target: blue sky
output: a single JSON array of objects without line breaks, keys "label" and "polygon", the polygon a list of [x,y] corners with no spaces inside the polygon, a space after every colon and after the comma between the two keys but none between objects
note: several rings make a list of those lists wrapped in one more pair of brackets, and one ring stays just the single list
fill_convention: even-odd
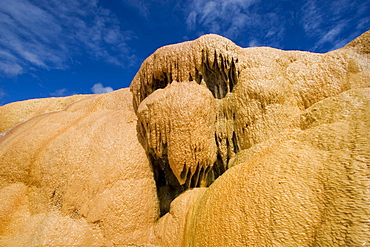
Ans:
[{"label": "blue sky", "polygon": [[309,0],[305,1],[295,0],[290,1],[258,0],[191,0],[187,1],[121,0],[0,0],[0,105],[11,102],[34,98],[65,96],[77,94],[103,93],[129,86],[142,61],[157,49],[162,46],[194,39],[205,33],[216,33],[231,39],[238,45],[243,47],[258,46],[268,46],[286,50],[301,50],[317,52],[326,52],[343,46],[370,28],[370,0]]}]

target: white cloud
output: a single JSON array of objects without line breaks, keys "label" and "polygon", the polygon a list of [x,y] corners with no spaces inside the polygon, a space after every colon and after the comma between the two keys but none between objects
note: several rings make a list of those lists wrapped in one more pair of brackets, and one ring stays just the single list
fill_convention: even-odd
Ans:
[{"label": "white cloud", "polygon": [[280,9],[276,6],[279,4],[270,3],[265,3],[259,0],[192,0],[188,7],[185,8],[186,18],[186,24],[189,31],[195,31],[197,36],[207,33],[216,33],[234,40],[243,37],[244,43],[238,44],[244,46],[259,44],[278,47],[285,34],[285,28],[286,20],[279,13]]},{"label": "white cloud", "polygon": [[7,76],[11,76],[9,77],[15,76],[21,73],[22,73],[22,68],[21,66],[17,64],[17,57],[16,57],[8,52],[0,50],[0,71],[6,75]]},{"label": "white cloud", "polygon": [[302,13],[303,13],[301,21],[303,28],[307,35],[311,36],[312,35],[319,31],[319,28],[322,24],[323,19],[322,15],[321,10],[317,5],[315,0],[308,0],[302,7]]},{"label": "white cloud", "polygon": [[193,0],[189,6],[188,10],[191,10],[187,16],[186,21],[187,26],[190,31],[194,30],[201,25],[206,32],[219,33],[228,36],[231,38],[236,38],[245,26],[249,25],[250,21],[249,11],[249,7],[259,0],[211,0]]},{"label": "white cloud", "polygon": [[22,73],[23,69],[22,68],[19,64],[11,62],[3,61],[1,61],[0,64],[0,71],[4,73],[4,75],[9,77],[13,77]]},{"label": "white cloud", "polygon": [[32,68],[61,69],[67,68],[73,57],[82,53],[88,53],[93,58],[120,66],[124,66],[129,63],[133,55],[125,42],[132,37],[132,32],[123,31],[117,18],[109,11],[97,5],[97,1],[83,0],[66,0],[62,1],[50,0],[40,0],[36,2],[29,0],[3,0],[0,5],[0,72],[7,76],[14,76]]},{"label": "white cloud", "polygon": [[0,88],[0,101],[6,94],[3,90],[3,89]]},{"label": "white cloud", "polygon": [[113,88],[109,86],[105,87],[104,87],[102,83],[96,83],[96,85],[95,83],[91,89],[91,91],[95,94],[99,94],[112,92],[113,90]]},{"label": "white cloud", "polygon": [[249,42],[248,46],[251,47],[255,47],[260,46],[260,43],[255,39],[251,39]]},{"label": "white cloud", "polygon": [[197,15],[196,11],[191,11],[186,20],[187,27],[190,31],[191,30],[195,29],[196,25],[196,21]]},{"label": "white cloud", "polygon": [[[231,39],[239,41],[242,46],[252,46],[259,45],[269,46],[280,48],[282,43],[291,44],[301,37],[303,31],[302,44],[297,43],[297,48],[301,47],[312,51],[321,52],[339,48],[366,30],[366,24],[370,24],[370,18],[367,13],[369,13],[370,9],[369,1],[357,0],[340,0],[332,1],[310,0],[298,2],[280,1],[242,0],[192,0],[183,5],[184,9],[186,24],[188,31],[194,32],[194,36],[198,36],[204,33],[216,33]],[[297,35],[292,35],[286,36],[287,32],[295,32],[292,30],[297,30]],[[350,26],[355,28],[349,30]],[[310,47],[306,46],[310,43]]]},{"label": "white cloud", "polygon": [[129,5],[135,8],[139,11],[140,15],[144,17],[144,18],[148,18],[148,17],[150,13],[149,8],[151,4],[150,1],[146,0],[124,0],[122,1]]},{"label": "white cloud", "polygon": [[338,37],[343,29],[345,25],[343,23],[339,23],[325,34],[316,42],[315,46],[314,50],[315,49],[321,46],[326,43],[336,43],[338,39]]},{"label": "white cloud", "polygon": [[69,95],[68,92],[69,91],[65,88],[61,88],[63,89],[59,89],[51,93],[50,92],[50,96],[60,97]]},{"label": "white cloud", "polygon": [[356,29],[357,28],[358,29],[367,29],[365,28],[370,26],[370,17],[365,17],[361,19],[357,25]]},{"label": "white cloud", "polygon": [[[370,19],[366,13],[370,12],[368,2],[369,1],[353,0],[322,1],[316,0],[309,0],[301,9],[302,14],[301,23],[307,37],[316,39],[317,40],[310,50],[315,51],[324,51],[337,49],[342,47],[364,31],[363,23],[369,23]],[[348,26],[352,23],[359,23],[352,30],[348,30],[347,26]]]}]

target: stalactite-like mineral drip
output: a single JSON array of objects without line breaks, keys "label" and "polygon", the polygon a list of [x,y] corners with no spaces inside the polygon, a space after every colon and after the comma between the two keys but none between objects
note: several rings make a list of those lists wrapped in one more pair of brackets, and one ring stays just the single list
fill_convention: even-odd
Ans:
[{"label": "stalactite-like mineral drip", "polygon": [[[134,106],[138,116],[140,131],[145,146],[152,163],[153,169],[160,169],[156,173],[157,186],[166,188],[157,188],[160,195],[164,191],[169,191],[169,185],[175,198],[183,190],[194,187],[207,186],[228,169],[228,160],[238,151],[237,136],[234,130],[233,114],[227,105],[226,96],[232,92],[238,81],[239,70],[238,65],[237,46],[230,41],[217,35],[206,35],[193,42],[186,42],[179,45],[172,45],[161,48],[145,60],[131,84]],[[168,205],[167,198],[163,207],[164,213]],[[160,199],[168,197],[159,195]]]},{"label": "stalactite-like mineral drip", "polygon": [[138,110],[138,115],[144,129],[145,136],[149,147],[157,157],[162,158],[164,153],[168,159],[168,163],[175,176],[181,185],[185,184],[186,180],[192,178],[201,167],[205,171],[208,166],[212,166],[216,159],[216,145],[213,138],[215,130],[215,100],[209,90],[193,81],[189,82],[174,82],[163,89],[155,91],[142,102]]},{"label": "stalactite-like mineral drip", "polygon": [[206,35],[201,37],[196,41],[162,47],[144,61],[140,69],[134,78],[130,87],[134,97],[134,106],[136,110],[143,100],[157,89],[162,88],[174,81],[182,82],[183,81],[195,81],[207,87],[212,93],[215,98],[223,98],[227,93],[232,91],[234,86],[237,82],[238,66],[238,60],[236,51],[238,47],[234,43],[229,40],[217,35]]}]

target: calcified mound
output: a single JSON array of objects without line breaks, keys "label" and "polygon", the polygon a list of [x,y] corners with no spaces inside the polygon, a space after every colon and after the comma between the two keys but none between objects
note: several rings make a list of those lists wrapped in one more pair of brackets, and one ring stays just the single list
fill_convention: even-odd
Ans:
[{"label": "calcified mound", "polygon": [[17,102],[0,107],[0,180],[0,246],[71,245],[190,246],[365,246],[370,243],[370,52],[370,32],[367,32],[343,48],[324,54],[295,51],[285,51],[269,48],[241,48],[225,38],[215,35],[205,35],[196,40],[160,48],[145,60],[132,82],[130,88],[96,96],[78,96]]}]

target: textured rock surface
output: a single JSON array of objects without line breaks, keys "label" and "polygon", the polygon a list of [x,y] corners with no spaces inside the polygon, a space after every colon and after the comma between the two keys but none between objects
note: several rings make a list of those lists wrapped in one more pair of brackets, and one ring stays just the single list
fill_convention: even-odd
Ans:
[{"label": "textured rock surface", "polygon": [[22,123],[32,118],[42,114],[51,112],[64,110],[68,106],[78,101],[93,96],[87,95],[73,95],[75,96],[55,98],[37,99],[11,103],[4,106],[0,107],[0,133],[2,133],[18,124]]},{"label": "textured rock surface", "polygon": [[209,90],[193,82],[174,82],[170,84],[164,89],[159,89],[146,98],[140,105],[138,111],[139,118],[142,125],[143,133],[148,141],[148,147],[157,157],[163,159],[165,155],[168,160],[168,164],[181,186],[186,182],[190,183],[193,176],[198,176],[199,178],[194,179],[193,187],[204,182],[201,177],[208,168],[213,165],[216,160],[216,144],[214,141],[215,126],[216,116],[215,112],[216,102]]},{"label": "textured rock surface", "polygon": [[[41,244],[64,244],[64,237],[59,238],[59,243],[53,233],[43,231],[49,231],[51,221],[56,228],[61,227],[67,231],[76,231],[76,244],[89,245],[80,236],[99,229],[99,241],[108,241],[108,243],[147,243],[150,236],[148,229],[158,219],[158,206],[153,173],[143,148],[137,140],[136,117],[131,105],[131,93],[126,89],[107,94],[88,98],[71,105],[64,110],[40,115],[8,131],[1,139],[1,172],[0,183],[2,187],[9,186],[16,182],[24,186],[17,189],[5,189],[7,196],[15,199],[8,202],[7,208],[26,207],[28,212],[22,213],[32,215],[19,222],[19,231],[13,231],[15,241],[21,237],[26,245]],[[36,238],[31,228],[29,236],[22,231],[31,227],[36,227],[41,236]],[[10,224],[12,229],[16,226],[12,222],[0,224],[5,234],[9,232],[6,225]],[[49,215],[49,211],[58,213]]]},{"label": "textured rock surface", "polygon": [[370,175],[369,171],[370,157],[370,89],[358,89],[348,91],[337,96],[320,101],[296,117],[294,128],[285,131],[272,140],[269,140],[238,154],[239,161],[246,160],[241,164],[233,167],[211,185],[205,194],[196,205],[191,217],[192,221],[187,232],[187,246],[245,246],[250,244],[258,246],[365,246],[369,244],[370,236],[370,224],[369,220],[370,206]]},{"label": "textured rock surface", "polygon": [[33,100],[14,103],[0,107],[0,229],[0,245],[10,246],[62,245],[194,246],[365,246],[370,244],[370,50],[370,31],[341,49],[324,54],[295,51],[285,51],[269,48],[241,48],[225,38],[215,35],[205,35],[194,41],[163,47],[145,60],[129,88],[107,94]]}]

